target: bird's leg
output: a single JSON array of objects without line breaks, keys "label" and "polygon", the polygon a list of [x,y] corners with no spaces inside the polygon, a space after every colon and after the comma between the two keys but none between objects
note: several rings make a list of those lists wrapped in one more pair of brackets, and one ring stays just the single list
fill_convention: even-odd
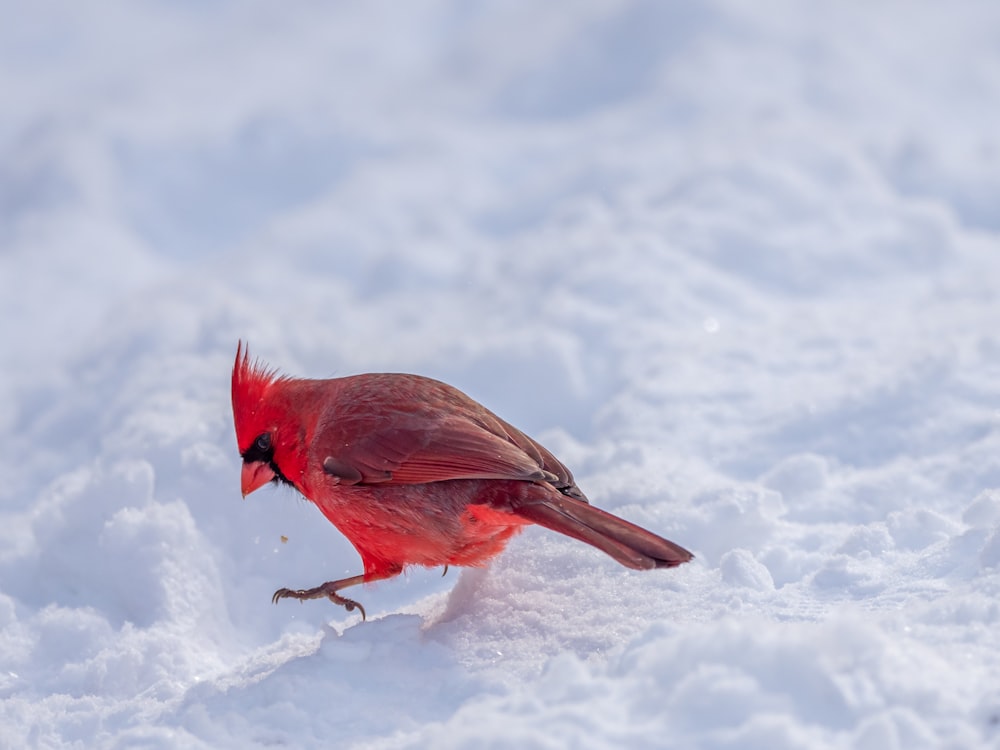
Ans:
[{"label": "bird's leg", "polygon": [[442,573],[442,577],[444,577],[447,575],[449,568],[450,567],[446,564],[445,563],[444,568]]},{"label": "bird's leg", "polygon": [[371,582],[398,575],[401,570],[394,570],[379,574],[371,575],[367,578],[363,575],[357,575],[346,578],[324,583],[311,589],[297,590],[282,588],[276,591],[272,597],[272,602],[276,603],[282,598],[293,598],[301,601],[313,599],[327,598],[334,603],[344,607],[349,612],[359,610],[363,620],[367,619],[364,607],[359,603],[351,599],[340,596],[338,592],[342,589],[365,582]]}]

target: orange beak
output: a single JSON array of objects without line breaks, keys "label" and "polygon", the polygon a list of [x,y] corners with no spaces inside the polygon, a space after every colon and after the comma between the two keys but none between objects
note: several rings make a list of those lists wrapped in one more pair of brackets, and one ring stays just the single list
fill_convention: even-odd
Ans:
[{"label": "orange beak", "polygon": [[268,464],[261,461],[255,461],[253,462],[244,462],[242,467],[241,476],[241,486],[242,494],[244,498],[249,494],[271,481],[275,478],[275,474]]}]

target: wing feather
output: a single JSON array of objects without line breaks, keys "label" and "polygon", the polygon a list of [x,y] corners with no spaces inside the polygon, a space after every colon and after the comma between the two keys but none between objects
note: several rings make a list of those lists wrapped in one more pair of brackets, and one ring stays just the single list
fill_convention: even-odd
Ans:
[{"label": "wing feather", "polygon": [[586,502],[586,498],[575,484],[571,472],[544,447],[460,391],[444,383],[419,376],[394,374],[372,374],[329,381],[338,385],[338,398],[331,400],[319,423],[312,443],[314,456],[328,474],[347,484],[418,484],[459,479],[503,479],[550,483],[562,493]]},{"label": "wing feather", "polygon": [[[328,446],[330,452],[323,462],[325,470],[348,484],[417,484],[458,479],[504,479],[553,482],[558,478],[516,444],[490,432],[474,422],[460,417],[451,417],[417,425],[385,424],[337,446]],[[344,432],[351,432],[349,424],[340,426]]]}]

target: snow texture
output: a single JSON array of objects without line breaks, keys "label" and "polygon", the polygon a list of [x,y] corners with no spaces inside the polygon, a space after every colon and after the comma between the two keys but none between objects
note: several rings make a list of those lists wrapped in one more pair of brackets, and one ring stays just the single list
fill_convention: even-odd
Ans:
[{"label": "snow texture", "polygon": [[[569,5],[504,0],[335,3],[205,2],[7,3],[0,26],[0,426],[7,437],[0,500],[0,748],[26,748],[923,748],[1000,748],[1000,3],[590,0]],[[274,588],[311,585],[360,571],[357,553],[294,491],[267,488],[241,501],[227,382],[238,338],[285,373],[315,377],[371,371],[413,371],[450,381],[541,441],[569,465],[592,500],[695,551],[696,562],[673,571],[630,572],[587,546],[533,527],[487,570],[422,570],[357,591],[370,620],[321,602],[271,604]]]}]

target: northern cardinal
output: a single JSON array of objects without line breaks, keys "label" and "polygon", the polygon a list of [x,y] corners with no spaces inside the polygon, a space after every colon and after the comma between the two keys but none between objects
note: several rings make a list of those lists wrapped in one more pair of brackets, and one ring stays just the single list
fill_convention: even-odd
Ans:
[{"label": "northern cardinal", "polygon": [[258,361],[252,361],[240,341],[232,375],[232,401],[237,442],[243,461],[241,480],[243,497],[271,481],[291,485],[314,504],[352,543],[362,558],[364,573],[303,590],[278,589],[272,600],[327,598],[351,611],[362,606],[338,593],[346,587],[396,576],[407,566],[481,566],[497,555],[523,526],[532,522],[595,546],[625,566],[638,570],[677,566],[693,558],[689,551],[636,525],[590,505],[568,469],[545,448],[454,387],[426,377],[407,374],[369,374],[321,380],[281,376]]}]

